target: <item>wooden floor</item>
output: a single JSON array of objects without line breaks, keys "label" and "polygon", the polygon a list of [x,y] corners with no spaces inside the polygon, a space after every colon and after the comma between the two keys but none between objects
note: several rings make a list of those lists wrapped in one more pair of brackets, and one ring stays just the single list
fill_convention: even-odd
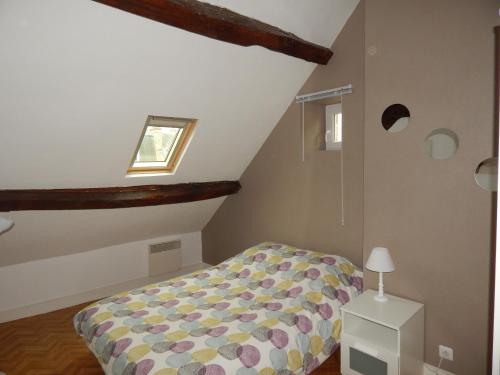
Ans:
[{"label": "wooden floor", "polygon": [[[98,374],[102,375],[103,371],[97,361],[88,349],[81,338],[76,334],[72,325],[72,317],[89,303],[80,305],[37,316],[0,324],[0,371],[10,375],[66,375],[81,374],[89,375]],[[340,375],[340,369],[339,349],[335,354],[313,373],[315,375]]]}]

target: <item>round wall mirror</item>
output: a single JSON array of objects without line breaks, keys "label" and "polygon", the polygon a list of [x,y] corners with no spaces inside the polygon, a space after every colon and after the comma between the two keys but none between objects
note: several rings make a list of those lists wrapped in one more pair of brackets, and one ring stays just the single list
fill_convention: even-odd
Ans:
[{"label": "round wall mirror", "polygon": [[383,126],[386,131],[391,132],[398,132],[404,129],[408,126],[410,118],[410,112],[407,107],[401,104],[393,104],[386,108],[382,115],[381,121]]},{"label": "round wall mirror", "polygon": [[426,154],[434,159],[441,160],[447,159],[453,156],[456,152],[458,148],[459,144],[458,136],[452,131],[448,129],[443,128],[432,131],[426,138],[424,145]]},{"label": "round wall mirror", "polygon": [[482,188],[488,191],[494,192],[498,191],[497,181],[498,177],[498,157],[493,157],[484,160],[477,166],[474,177],[477,184]]}]

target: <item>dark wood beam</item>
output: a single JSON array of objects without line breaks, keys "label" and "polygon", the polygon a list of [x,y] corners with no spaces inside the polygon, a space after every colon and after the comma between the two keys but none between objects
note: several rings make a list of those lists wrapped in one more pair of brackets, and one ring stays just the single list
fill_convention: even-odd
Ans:
[{"label": "dark wood beam", "polygon": [[166,185],[145,185],[139,186],[117,187],[70,189],[45,189],[23,190],[0,190],[0,211],[41,210],[69,210],[92,209],[104,209],[148,206],[181,203],[204,200],[234,194],[240,190],[241,186],[238,181],[224,181],[218,182],[189,183]]},{"label": "dark wood beam", "polygon": [[137,15],[156,21],[215,39],[243,46],[258,45],[269,49],[278,52],[316,63],[326,65],[333,54],[330,49],[304,40],[291,33],[282,30],[276,27],[237,13],[227,9],[195,0],[92,0],[97,2]]}]

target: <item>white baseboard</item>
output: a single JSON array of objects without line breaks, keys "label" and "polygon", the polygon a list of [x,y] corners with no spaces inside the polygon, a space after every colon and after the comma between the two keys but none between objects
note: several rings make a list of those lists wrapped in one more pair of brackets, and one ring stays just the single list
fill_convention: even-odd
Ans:
[{"label": "white baseboard", "polygon": [[429,364],[424,364],[424,368],[423,375],[454,375],[454,374],[445,370],[439,369],[436,367]]},{"label": "white baseboard", "polygon": [[45,313],[99,299],[124,291],[160,281],[166,280],[201,269],[209,267],[208,264],[203,263],[185,267],[173,272],[152,277],[148,277],[131,280],[112,285],[106,286],[74,295],[59,298],[34,304],[7,310],[0,311],[0,323],[14,320]]}]

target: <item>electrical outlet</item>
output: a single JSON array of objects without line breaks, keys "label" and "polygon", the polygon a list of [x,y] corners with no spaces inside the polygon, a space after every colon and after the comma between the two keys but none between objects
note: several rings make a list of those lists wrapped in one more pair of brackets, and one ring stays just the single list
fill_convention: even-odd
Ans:
[{"label": "electrical outlet", "polygon": [[447,347],[443,345],[439,345],[439,357],[450,361],[453,361],[453,349],[449,347]]}]

